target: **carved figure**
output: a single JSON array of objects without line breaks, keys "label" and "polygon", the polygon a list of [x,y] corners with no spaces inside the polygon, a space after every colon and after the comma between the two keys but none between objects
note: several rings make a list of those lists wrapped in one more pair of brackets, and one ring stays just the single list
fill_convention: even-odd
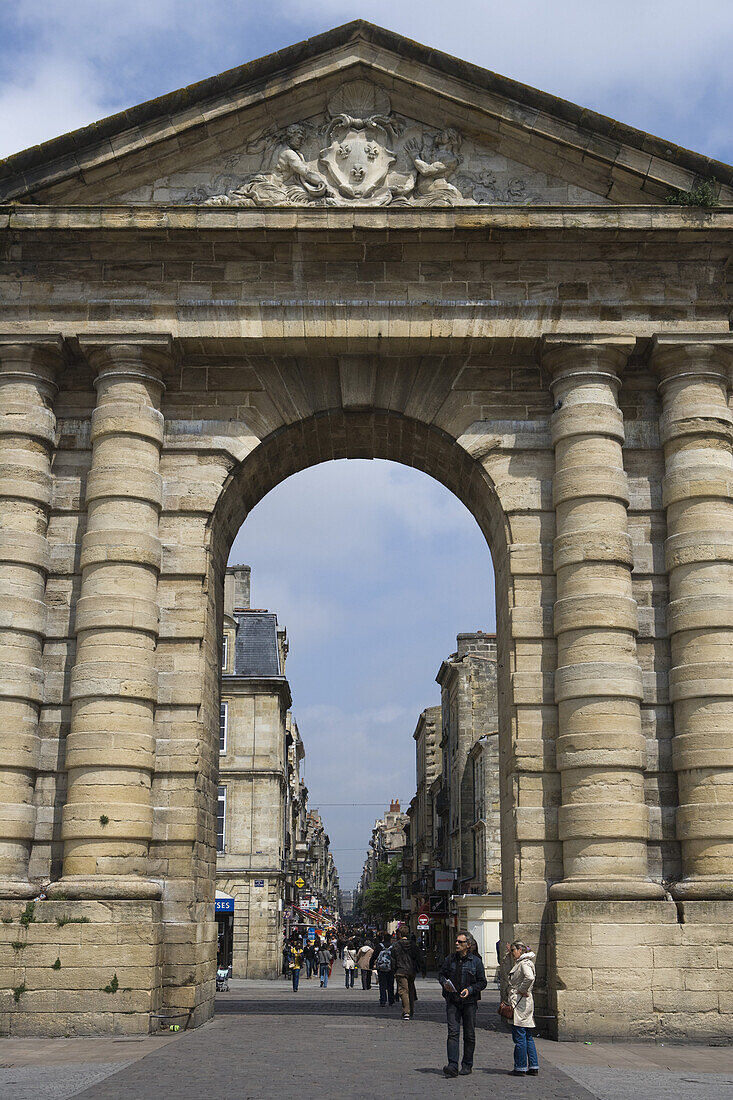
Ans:
[{"label": "carved figure", "polygon": [[412,160],[417,173],[415,193],[412,197],[411,205],[426,206],[449,206],[469,204],[475,204],[472,199],[464,198],[458,188],[449,179],[457,172],[462,160],[459,154],[461,139],[456,129],[447,128],[436,135],[433,144],[432,155],[434,159],[430,163],[419,156],[420,144],[415,138],[405,143],[405,150]]},{"label": "carved figure", "polygon": [[267,166],[241,184],[205,199],[200,190],[189,197],[210,206],[262,207],[316,205],[341,206],[450,206],[475,202],[464,197],[452,180],[461,162],[459,132],[451,128],[439,132],[432,143],[431,159],[423,159],[417,140],[405,142],[404,151],[413,166],[406,171],[394,170],[398,157],[389,146],[395,145],[403,129],[400,121],[392,115],[389,96],[384,89],[364,80],[344,82],[331,96],[328,102],[329,121],[325,130],[326,144],[315,160],[307,160],[301,151],[306,139],[307,129],[304,123],[295,123],[279,133],[264,131],[244,148],[247,153],[261,151]]},{"label": "carved figure", "polygon": [[216,195],[206,200],[204,205],[217,206],[280,206],[305,205],[326,196],[329,189],[326,181],[316,168],[307,162],[299,151],[305,141],[306,131],[302,124],[297,123],[288,127],[272,158],[273,166],[271,171],[257,174],[241,186],[225,194]]}]

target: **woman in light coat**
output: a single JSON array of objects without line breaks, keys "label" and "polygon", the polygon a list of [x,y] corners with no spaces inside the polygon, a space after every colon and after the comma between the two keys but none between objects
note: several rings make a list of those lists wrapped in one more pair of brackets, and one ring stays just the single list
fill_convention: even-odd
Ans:
[{"label": "woman in light coat", "polygon": [[510,944],[510,952],[514,963],[508,975],[508,1002],[513,1007],[512,1034],[514,1042],[514,1067],[510,1074],[517,1076],[530,1075],[538,1075],[538,1057],[532,1033],[535,1027],[534,1016],[534,1004],[532,991],[535,980],[535,954],[521,940]]},{"label": "woman in light coat", "polygon": [[357,952],[356,946],[354,940],[349,940],[346,945],[343,952],[343,965],[345,973],[345,988],[353,988],[354,982],[356,964]]},{"label": "woman in light coat", "polygon": [[367,990],[371,989],[372,964],[371,960],[374,952],[373,946],[368,939],[359,950],[357,956],[356,965],[361,971],[362,989]]}]

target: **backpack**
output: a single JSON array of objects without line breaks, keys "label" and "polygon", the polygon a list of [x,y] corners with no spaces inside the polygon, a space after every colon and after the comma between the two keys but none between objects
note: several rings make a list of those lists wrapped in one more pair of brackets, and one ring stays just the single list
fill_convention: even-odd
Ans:
[{"label": "backpack", "polygon": [[393,961],[391,952],[391,948],[384,948],[384,946],[377,956],[376,965],[376,969],[381,972],[391,972],[393,968]]}]

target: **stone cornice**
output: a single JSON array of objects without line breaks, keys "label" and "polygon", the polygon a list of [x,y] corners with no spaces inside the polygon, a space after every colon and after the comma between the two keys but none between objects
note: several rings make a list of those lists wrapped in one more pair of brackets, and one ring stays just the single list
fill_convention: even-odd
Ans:
[{"label": "stone cornice", "polygon": [[733,207],[700,208],[659,205],[496,206],[456,207],[447,209],[291,208],[258,209],[225,207],[116,205],[98,206],[40,206],[21,204],[0,205],[0,228],[16,231],[61,230],[88,231],[111,230],[130,233],[140,230],[179,231],[266,230],[270,231],[383,230],[506,230],[582,232],[595,231],[615,233],[620,232],[718,233],[733,231]]}]

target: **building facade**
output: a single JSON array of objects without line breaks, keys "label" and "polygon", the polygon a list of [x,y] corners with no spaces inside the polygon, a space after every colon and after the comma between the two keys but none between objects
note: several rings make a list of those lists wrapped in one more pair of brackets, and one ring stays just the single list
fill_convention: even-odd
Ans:
[{"label": "building facade", "polygon": [[458,634],[456,651],[442,663],[436,678],[441,690],[441,705],[422,711],[413,735],[415,741],[417,792],[410,806],[408,842],[405,858],[405,908],[409,908],[413,930],[421,913],[430,917],[430,935],[425,937],[425,945],[436,958],[450,948],[457,920],[474,934],[482,950],[497,941],[502,914],[501,838],[498,733],[498,689],[496,636],[479,632]]},{"label": "building facade", "polygon": [[275,978],[280,972],[284,908],[291,892],[292,826],[300,784],[299,767],[305,751],[290,713],[291,693],[285,674],[287,639],[274,614],[249,608],[249,568],[231,567],[226,575],[222,661],[216,879],[219,892],[234,898],[232,967],[234,978]]}]

